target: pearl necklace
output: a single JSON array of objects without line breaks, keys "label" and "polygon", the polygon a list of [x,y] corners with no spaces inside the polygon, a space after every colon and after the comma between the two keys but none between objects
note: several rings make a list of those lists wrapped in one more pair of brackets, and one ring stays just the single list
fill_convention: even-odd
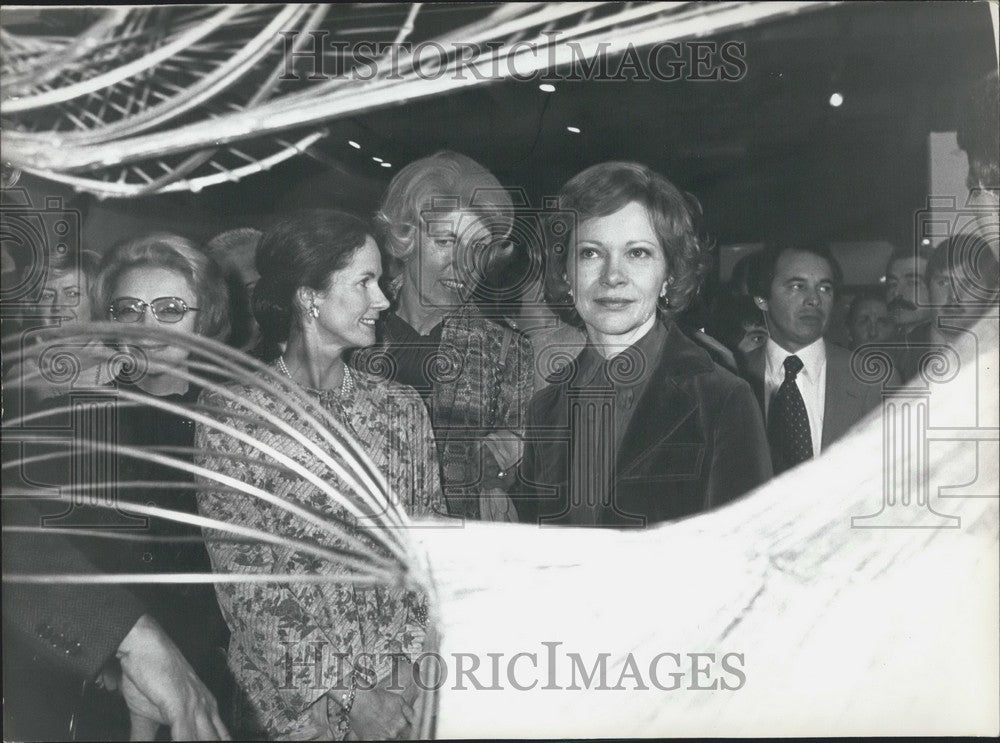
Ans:
[{"label": "pearl necklace", "polygon": [[[354,391],[354,382],[348,367],[345,364],[344,373],[340,390],[341,396],[346,396],[350,394]],[[290,372],[282,355],[279,355],[277,362],[278,370],[291,380],[295,381]]]}]

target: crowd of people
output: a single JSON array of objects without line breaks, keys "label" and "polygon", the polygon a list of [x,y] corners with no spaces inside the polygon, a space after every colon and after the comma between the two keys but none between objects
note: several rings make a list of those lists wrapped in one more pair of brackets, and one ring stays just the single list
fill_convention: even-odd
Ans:
[{"label": "crowd of people", "polygon": [[[222,234],[203,248],[175,234],[144,235],[82,260],[74,287],[53,266],[44,299],[76,309],[61,325],[96,320],[226,341],[258,358],[350,433],[385,476],[406,512],[416,518],[473,519],[559,526],[641,528],[715,509],[826,450],[880,404],[883,382],[867,382],[852,371],[851,351],[829,341],[835,299],[845,290],[837,262],[823,241],[773,240],[739,266],[731,283],[708,292],[713,253],[697,200],[645,165],[621,161],[593,165],[569,180],[559,193],[559,207],[576,218],[567,241],[540,247],[544,274],[522,287],[521,301],[500,313],[478,293],[509,267],[515,210],[506,191],[489,171],[463,154],[442,152],[409,164],[393,179],[373,220],[332,208],[287,214],[263,231],[247,229]],[[88,526],[87,538],[39,540],[27,530],[4,539],[4,567],[118,573],[326,573],[330,583],[155,584],[136,588],[5,586],[6,620],[30,655],[48,657],[123,695],[134,735],[153,737],[162,722],[182,737],[222,738],[228,734],[275,739],[393,738],[413,734],[416,666],[399,689],[389,682],[389,667],[373,668],[376,684],[359,686],[355,655],[417,654],[428,631],[426,597],[402,588],[351,587],[335,579],[344,566],[318,563],[270,543],[227,540],[211,530],[135,516],[128,504],[160,505],[296,539],[332,540],[301,516],[149,460],[121,460],[118,509],[47,501],[5,504],[5,524]],[[261,416],[265,411],[312,437],[311,429],[262,385],[229,384],[227,393],[198,384],[187,345],[129,334],[127,345],[139,350],[146,365],[118,375],[109,360],[123,349],[95,342],[82,349],[79,380],[117,406],[116,443],[174,454],[297,504],[322,518],[350,525],[357,519],[318,489],[263,460],[247,437],[265,442],[307,470],[315,465],[306,447],[288,447]],[[890,386],[919,374],[928,345],[960,343],[971,322],[997,306],[998,263],[989,241],[967,233],[943,241],[929,253],[915,246],[892,254],[880,284],[854,288],[845,334],[855,348],[884,348],[895,364]],[[44,327],[17,366],[6,371],[8,414],[51,409],[75,391],[46,374]],[[285,664],[290,642],[295,654],[321,640],[348,660],[316,675],[308,663]],[[144,677],[137,676],[128,642],[137,630],[156,637]],[[196,408],[219,410],[230,434],[177,412]],[[47,463],[24,463],[15,469],[24,480],[53,482]],[[131,530],[139,538],[108,543],[93,530]]]}]

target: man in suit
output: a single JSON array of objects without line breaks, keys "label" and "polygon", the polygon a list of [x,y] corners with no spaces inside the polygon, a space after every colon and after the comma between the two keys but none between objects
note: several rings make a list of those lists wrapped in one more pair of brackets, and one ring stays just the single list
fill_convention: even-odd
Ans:
[{"label": "man in suit", "polygon": [[766,248],[751,280],[755,304],[765,313],[770,338],[766,344],[747,355],[746,373],[764,413],[775,473],[780,473],[822,452],[881,403],[881,380],[867,384],[851,371],[851,352],[824,340],[823,336],[828,326],[840,277],[839,267],[825,247],[804,243],[770,245]]},{"label": "man in suit", "polygon": [[[160,724],[170,725],[173,740],[229,740],[229,734],[220,717],[216,701],[181,652],[130,591],[114,585],[32,584],[7,581],[14,574],[95,574],[99,572],[82,553],[59,535],[33,535],[15,531],[5,534],[3,545],[4,602],[3,621],[6,641],[15,639],[42,663],[50,664],[84,678],[93,678],[109,658],[117,657],[122,669],[121,690],[130,714],[133,739],[154,738]],[[21,669],[16,672],[33,673],[33,668]]]}]

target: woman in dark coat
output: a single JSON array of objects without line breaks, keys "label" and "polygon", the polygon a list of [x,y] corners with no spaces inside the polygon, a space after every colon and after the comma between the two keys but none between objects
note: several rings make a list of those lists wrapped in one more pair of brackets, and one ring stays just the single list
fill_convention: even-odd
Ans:
[{"label": "woman in dark coat", "polygon": [[713,363],[708,353],[682,333],[673,320],[694,297],[707,267],[707,248],[697,236],[698,204],[658,174],[639,164],[612,162],[593,166],[574,177],[560,193],[560,209],[572,211],[576,219],[566,247],[551,245],[546,274],[546,295],[567,320],[585,328],[588,344],[531,402],[515,503],[522,522],[583,526],[640,527],[701,512],[741,496],[772,476],[765,429],[749,384]]}]

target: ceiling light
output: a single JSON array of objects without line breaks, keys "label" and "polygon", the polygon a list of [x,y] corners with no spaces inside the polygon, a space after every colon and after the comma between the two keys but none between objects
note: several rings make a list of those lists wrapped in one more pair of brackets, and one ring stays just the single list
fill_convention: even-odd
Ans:
[{"label": "ceiling light", "polygon": [[361,145],[353,140],[349,140],[348,143],[351,147],[357,149],[361,149]]},{"label": "ceiling light", "polygon": [[581,131],[578,127],[572,126],[568,126],[566,127],[567,131],[572,133],[577,134],[581,133]]},{"label": "ceiling light", "polygon": [[839,107],[843,104],[844,100],[843,96],[839,92],[835,92],[830,96],[829,101],[829,105],[833,107]]},{"label": "ceiling light", "polygon": [[550,93],[555,92],[555,86],[549,83],[543,83],[539,85],[539,89],[544,92]]},{"label": "ceiling light", "polygon": [[372,157],[373,161],[377,162],[378,163],[382,163],[383,161],[383,159],[379,157]]},{"label": "ceiling light", "polygon": [[381,165],[381,167],[387,168],[391,168],[392,167],[391,163],[386,162],[382,162]]}]

